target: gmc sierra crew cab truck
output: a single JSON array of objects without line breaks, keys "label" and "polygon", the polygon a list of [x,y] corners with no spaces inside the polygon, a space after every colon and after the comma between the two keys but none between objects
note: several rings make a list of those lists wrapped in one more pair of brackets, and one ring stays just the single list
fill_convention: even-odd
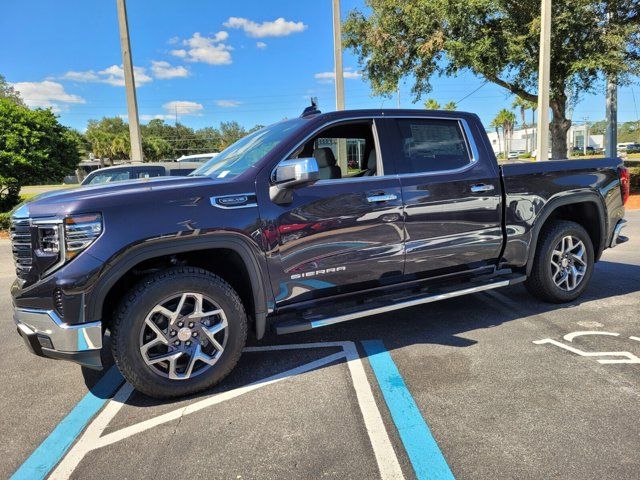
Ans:
[{"label": "gmc sierra crew cab truck", "polygon": [[22,206],[13,214],[11,236],[18,278],[12,286],[15,322],[21,335],[35,355],[75,361],[87,367],[100,368],[104,334],[109,331],[112,354],[124,377],[138,390],[154,397],[173,397],[198,392],[219,382],[236,366],[249,333],[262,340],[268,328],[278,334],[296,332],[522,282],[534,296],[548,302],[572,302],[584,292],[603,250],[628,240],[622,235],[624,204],[629,194],[629,176],[620,159],[548,161],[499,165],[478,116],[468,113],[415,110],[357,110],[321,114],[313,104],[298,118],[284,120],[248,135],[186,177],[154,178],[52,193]]}]

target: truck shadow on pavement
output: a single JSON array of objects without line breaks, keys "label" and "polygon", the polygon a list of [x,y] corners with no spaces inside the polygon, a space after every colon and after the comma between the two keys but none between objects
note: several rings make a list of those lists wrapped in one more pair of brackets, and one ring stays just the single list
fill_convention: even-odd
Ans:
[{"label": "truck shadow on pavement", "polygon": [[[589,287],[579,300],[565,304],[549,304],[538,300],[529,294],[523,285],[519,285],[410,308],[372,317],[364,318],[302,333],[280,336],[270,333],[260,342],[250,338],[248,345],[269,345],[323,342],[352,341],[357,345],[362,357],[367,356],[359,343],[364,340],[381,339],[389,352],[411,345],[439,345],[463,348],[478,344],[476,340],[465,338],[461,334],[481,329],[487,329],[524,318],[577,307],[586,302],[602,300],[635,292],[640,290],[640,266],[604,261],[597,264]],[[327,348],[320,352],[309,350],[302,352],[288,351],[269,357],[269,365],[264,365],[264,355],[244,354],[238,366],[222,383],[212,389],[194,396],[162,401],[152,399],[136,392],[126,403],[142,407],[183,402],[233,389],[330,353]],[[83,375],[87,388],[91,389],[105,373],[83,368]],[[106,370],[114,364],[106,336],[103,359]]]}]

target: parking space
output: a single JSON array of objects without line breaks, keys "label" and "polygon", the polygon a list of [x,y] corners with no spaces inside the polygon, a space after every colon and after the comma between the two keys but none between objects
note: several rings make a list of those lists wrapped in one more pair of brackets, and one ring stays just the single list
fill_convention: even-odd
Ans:
[{"label": "parking space", "polygon": [[[0,477],[7,478],[26,464],[33,478],[141,478],[395,478],[637,478],[640,401],[640,212],[629,212],[628,243],[606,252],[583,299],[568,305],[540,304],[520,285],[293,335],[267,338],[263,343],[250,345],[238,368],[217,388],[197,397],[162,403],[134,393],[117,375],[83,371],[77,365],[40,359],[29,354],[14,331],[8,290],[13,274],[8,241],[0,241],[0,327],[5,334],[1,336],[0,440],[4,451]],[[49,438],[49,443],[36,455],[34,451]],[[88,401],[85,396],[90,388],[95,394]]]}]

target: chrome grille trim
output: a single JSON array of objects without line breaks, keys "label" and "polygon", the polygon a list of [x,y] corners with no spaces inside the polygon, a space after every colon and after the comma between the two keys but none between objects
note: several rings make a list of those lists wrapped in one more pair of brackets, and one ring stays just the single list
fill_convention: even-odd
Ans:
[{"label": "chrome grille trim", "polygon": [[29,219],[15,218],[11,219],[10,235],[12,246],[12,251],[14,260],[16,267],[16,273],[19,278],[25,278],[31,270],[33,262],[32,255],[32,240],[31,223]]}]

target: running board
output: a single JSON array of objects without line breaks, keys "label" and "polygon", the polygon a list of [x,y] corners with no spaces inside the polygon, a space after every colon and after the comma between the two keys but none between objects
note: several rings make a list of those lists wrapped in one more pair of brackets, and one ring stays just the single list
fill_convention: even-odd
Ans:
[{"label": "running board", "polygon": [[389,298],[383,306],[378,301],[377,305],[336,316],[330,316],[316,315],[304,317],[299,320],[284,321],[273,326],[278,335],[300,332],[348,321],[359,318],[381,314],[397,310],[447,299],[521,283],[527,278],[525,274],[510,274],[505,276],[495,277],[480,284],[472,281],[465,284],[462,288],[452,289],[443,288],[421,295],[408,298],[406,294],[402,297],[397,299]]}]

